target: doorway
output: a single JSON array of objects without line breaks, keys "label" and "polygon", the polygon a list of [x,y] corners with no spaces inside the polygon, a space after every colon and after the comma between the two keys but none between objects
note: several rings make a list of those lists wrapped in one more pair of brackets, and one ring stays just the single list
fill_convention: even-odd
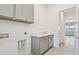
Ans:
[{"label": "doorway", "polygon": [[76,26],[74,25],[76,25],[74,21],[75,20],[68,20],[64,22],[65,35],[65,40],[64,38],[65,42],[65,46],[67,47],[74,48],[75,36]]},{"label": "doorway", "polygon": [[59,38],[59,47],[65,47],[72,48],[73,51],[74,49],[75,44],[75,40],[76,26],[76,8],[74,7],[70,8],[68,8],[61,11],[60,11],[59,15],[60,19],[60,24],[58,25],[60,25]]}]

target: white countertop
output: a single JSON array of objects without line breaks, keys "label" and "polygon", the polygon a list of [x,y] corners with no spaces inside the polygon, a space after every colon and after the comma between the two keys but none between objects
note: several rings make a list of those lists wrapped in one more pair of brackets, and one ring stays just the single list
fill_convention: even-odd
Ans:
[{"label": "white countertop", "polygon": [[34,34],[31,36],[41,37],[45,36],[52,35],[52,33],[42,33],[40,34]]}]

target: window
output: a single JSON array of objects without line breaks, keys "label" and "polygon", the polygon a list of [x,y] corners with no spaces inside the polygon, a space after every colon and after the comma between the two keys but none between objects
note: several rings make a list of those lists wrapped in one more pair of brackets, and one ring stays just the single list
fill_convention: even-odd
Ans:
[{"label": "window", "polygon": [[75,32],[76,28],[75,30],[75,22],[73,21],[66,21],[65,24],[65,35],[68,36],[74,36]]}]

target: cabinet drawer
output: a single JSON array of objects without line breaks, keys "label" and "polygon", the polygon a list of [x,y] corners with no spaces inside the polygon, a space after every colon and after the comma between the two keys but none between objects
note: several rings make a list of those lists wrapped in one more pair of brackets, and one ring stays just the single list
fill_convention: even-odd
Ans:
[{"label": "cabinet drawer", "polygon": [[49,36],[44,36],[46,37],[41,37],[40,40],[41,41],[49,38],[47,37]]},{"label": "cabinet drawer", "polygon": [[49,37],[53,39],[53,35],[49,35]]}]

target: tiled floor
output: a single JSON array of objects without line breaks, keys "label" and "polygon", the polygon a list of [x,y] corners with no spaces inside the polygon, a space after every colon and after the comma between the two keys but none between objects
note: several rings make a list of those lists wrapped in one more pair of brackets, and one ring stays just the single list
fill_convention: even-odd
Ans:
[{"label": "tiled floor", "polygon": [[61,48],[52,48],[44,55],[74,55],[74,42],[75,38],[73,37],[65,36],[65,46],[67,47]]},{"label": "tiled floor", "polygon": [[74,50],[71,48],[66,47],[64,48],[52,48],[44,55],[74,55]]}]

